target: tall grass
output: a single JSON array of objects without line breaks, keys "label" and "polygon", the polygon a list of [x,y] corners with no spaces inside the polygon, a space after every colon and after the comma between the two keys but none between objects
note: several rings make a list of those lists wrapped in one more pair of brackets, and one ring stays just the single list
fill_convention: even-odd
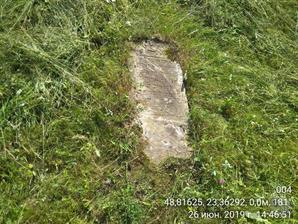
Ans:
[{"label": "tall grass", "polygon": [[[188,218],[188,208],[171,209],[162,203],[168,197],[195,197],[208,198],[233,197],[244,198],[261,197],[270,198],[278,196],[273,192],[276,186],[289,185],[297,192],[297,93],[297,17],[295,1],[208,1],[115,1],[47,0],[43,1],[3,0],[0,6],[0,223],[140,223],[197,222]],[[169,160],[158,171],[149,164],[142,152],[141,130],[132,121],[135,114],[135,105],[127,96],[132,85],[127,63],[130,49],[129,42],[147,39],[155,36],[167,42],[173,47],[170,51],[172,58],[179,61],[188,76],[187,92],[190,108],[190,119],[189,142],[194,151],[194,157],[186,161]],[[295,193],[285,196],[297,202]],[[216,223],[222,220],[201,220],[207,223]],[[223,186],[218,183],[219,178],[226,180]],[[269,220],[274,224],[282,220]],[[253,220],[243,218],[246,223]]]},{"label": "tall grass", "polygon": [[129,88],[129,78],[123,58],[127,58],[127,52],[120,50],[123,43],[121,36],[117,34],[117,24],[113,24],[114,10],[123,10],[101,1],[22,1],[2,1],[0,12],[0,59],[1,63],[0,92],[1,165],[0,222],[6,223],[13,222],[46,222],[53,221],[57,223],[74,220],[77,222],[97,220],[97,216],[91,214],[87,207],[97,197],[101,195],[96,193],[100,187],[100,176],[107,159],[129,159],[137,141],[133,126],[125,126],[131,119],[132,107],[126,95]]}]

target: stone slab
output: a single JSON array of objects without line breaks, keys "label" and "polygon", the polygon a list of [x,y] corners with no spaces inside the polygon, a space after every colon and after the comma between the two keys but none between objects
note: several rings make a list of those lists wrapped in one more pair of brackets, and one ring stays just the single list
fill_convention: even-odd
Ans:
[{"label": "stone slab", "polygon": [[184,87],[183,86],[183,74],[179,64],[168,59],[165,52],[168,47],[166,44],[149,41],[136,45],[132,55],[132,61],[130,66],[135,84],[135,88],[133,92],[133,96],[138,103],[140,109],[138,118],[143,130],[143,136],[147,143],[145,149],[145,153],[153,163],[158,164],[166,159],[170,157],[186,158],[191,155],[191,151],[187,144],[188,105]]}]

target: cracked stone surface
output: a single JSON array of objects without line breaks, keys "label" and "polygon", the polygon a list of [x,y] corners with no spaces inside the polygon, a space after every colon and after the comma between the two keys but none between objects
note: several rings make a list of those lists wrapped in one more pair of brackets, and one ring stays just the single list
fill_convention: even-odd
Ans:
[{"label": "cracked stone surface", "polygon": [[147,41],[140,44],[136,45],[132,54],[131,69],[133,74],[133,78],[135,82],[135,88],[133,94],[136,101],[138,102],[140,111],[138,119],[143,130],[143,136],[147,143],[145,149],[145,153],[153,163],[158,164],[166,159],[170,157],[185,158],[190,156],[190,149],[187,145],[186,137],[188,114],[188,107],[186,95],[183,86],[183,74],[179,64],[168,59],[165,52],[168,46],[162,43],[158,43],[151,41]]}]

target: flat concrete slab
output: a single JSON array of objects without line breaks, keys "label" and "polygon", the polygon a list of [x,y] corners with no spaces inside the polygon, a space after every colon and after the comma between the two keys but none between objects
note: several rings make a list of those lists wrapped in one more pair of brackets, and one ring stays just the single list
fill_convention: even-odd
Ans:
[{"label": "flat concrete slab", "polygon": [[135,83],[135,88],[133,94],[136,101],[138,102],[140,111],[138,119],[143,129],[143,135],[147,143],[145,149],[145,153],[153,163],[158,164],[166,159],[170,157],[185,158],[190,157],[190,149],[187,145],[186,136],[188,120],[188,107],[186,95],[183,86],[183,74],[179,64],[168,59],[165,52],[168,47],[166,44],[147,41],[137,45],[132,53],[132,58],[131,69]]}]

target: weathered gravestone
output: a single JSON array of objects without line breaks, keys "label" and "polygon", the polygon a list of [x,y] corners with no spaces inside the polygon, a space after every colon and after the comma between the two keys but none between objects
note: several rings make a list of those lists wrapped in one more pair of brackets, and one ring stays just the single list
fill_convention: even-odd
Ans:
[{"label": "weathered gravestone", "polygon": [[166,44],[151,41],[147,41],[135,46],[132,56],[131,69],[135,83],[135,89],[133,93],[135,99],[138,103],[140,107],[138,120],[140,121],[143,131],[143,136],[147,143],[145,149],[145,153],[153,163],[158,164],[166,159],[170,157],[186,158],[190,156],[190,149],[187,145],[186,136],[188,116],[188,105],[184,87],[183,86],[183,74],[179,64],[168,59],[165,52],[168,47]]}]

